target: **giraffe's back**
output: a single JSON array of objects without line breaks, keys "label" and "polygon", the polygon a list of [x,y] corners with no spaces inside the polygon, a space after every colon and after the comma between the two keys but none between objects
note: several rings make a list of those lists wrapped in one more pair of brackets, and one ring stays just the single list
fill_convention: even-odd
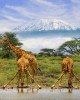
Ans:
[{"label": "giraffe's back", "polygon": [[67,72],[72,71],[73,67],[73,60],[71,58],[67,57],[63,59],[62,64],[62,71],[63,71]]},{"label": "giraffe's back", "polygon": [[29,66],[29,62],[27,58],[26,60],[24,56],[23,56],[19,59],[18,59],[17,63],[19,68],[17,69],[21,69],[24,68],[22,69],[27,70]]}]

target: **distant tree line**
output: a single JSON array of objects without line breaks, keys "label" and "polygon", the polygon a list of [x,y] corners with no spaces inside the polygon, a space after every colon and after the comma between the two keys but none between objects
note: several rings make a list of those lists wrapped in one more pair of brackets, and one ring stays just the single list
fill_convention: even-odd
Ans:
[{"label": "distant tree line", "polygon": [[43,56],[57,56],[57,52],[53,49],[48,48],[45,48],[41,49],[38,55]]},{"label": "distant tree line", "polygon": [[43,55],[48,56],[59,56],[72,55],[78,55],[79,57],[80,53],[80,38],[73,38],[73,39],[64,43],[56,50],[47,48],[41,49],[39,55],[45,56]]}]

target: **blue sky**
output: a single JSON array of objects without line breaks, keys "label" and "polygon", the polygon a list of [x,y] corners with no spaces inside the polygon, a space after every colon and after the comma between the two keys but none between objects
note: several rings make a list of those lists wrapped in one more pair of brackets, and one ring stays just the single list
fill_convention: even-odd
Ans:
[{"label": "blue sky", "polygon": [[10,30],[18,25],[19,25],[26,22],[30,20],[30,21],[35,19],[46,18],[54,18],[58,19],[63,20],[73,25],[73,26],[80,27],[80,0],[0,0],[0,31],[6,31]]},{"label": "blue sky", "polygon": [[[74,26],[79,27],[80,27],[80,0],[0,0],[0,32],[11,31],[11,30],[19,25],[19,26],[23,24],[28,22],[29,21],[34,21],[34,19],[49,18],[53,18],[62,20]],[[52,37],[48,38],[44,37],[39,37],[35,39],[35,36],[34,38],[30,38],[24,39],[20,37],[19,37],[22,42],[24,43],[23,48],[31,51],[37,52],[42,48],[54,48],[54,49],[58,47],[63,43],[68,40],[71,40],[71,37],[63,37],[57,36],[59,37]]]}]

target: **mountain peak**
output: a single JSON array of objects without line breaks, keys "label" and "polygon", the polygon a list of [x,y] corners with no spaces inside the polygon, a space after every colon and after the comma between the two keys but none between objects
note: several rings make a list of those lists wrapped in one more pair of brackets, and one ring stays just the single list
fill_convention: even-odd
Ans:
[{"label": "mountain peak", "polygon": [[44,31],[51,30],[72,30],[76,28],[74,27],[73,27],[69,24],[64,21],[55,19],[53,18],[41,18],[43,19],[38,19],[32,22],[27,23],[26,21],[27,24],[24,24],[15,28],[14,31],[41,31],[46,30]]}]

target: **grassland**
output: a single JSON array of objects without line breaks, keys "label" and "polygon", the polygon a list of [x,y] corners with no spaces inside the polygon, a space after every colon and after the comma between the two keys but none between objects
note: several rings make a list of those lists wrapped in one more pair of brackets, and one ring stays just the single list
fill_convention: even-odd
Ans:
[{"label": "grassland", "polygon": [[[41,70],[41,74],[40,72],[36,77],[35,75],[35,78],[38,82],[40,84],[43,86],[51,86],[58,78],[60,74],[61,70],[61,64],[62,58],[60,57],[56,57],[58,56],[54,57],[53,56],[51,57],[37,57],[38,65],[38,66]],[[16,59],[0,59],[0,86],[2,86],[2,85],[7,83],[11,78],[12,80],[12,77],[16,74],[17,70]],[[80,57],[78,56],[72,56],[74,57],[70,57],[74,60],[74,69],[73,67],[74,72],[79,79],[80,79]],[[62,82],[64,85],[68,85],[67,84],[68,75],[64,75],[63,80],[62,78]],[[17,82],[17,78],[16,78],[9,84],[16,84]],[[79,81],[78,83],[74,78],[73,83],[75,85],[79,85]],[[30,82],[29,80],[30,84],[32,84],[31,81]]]}]

